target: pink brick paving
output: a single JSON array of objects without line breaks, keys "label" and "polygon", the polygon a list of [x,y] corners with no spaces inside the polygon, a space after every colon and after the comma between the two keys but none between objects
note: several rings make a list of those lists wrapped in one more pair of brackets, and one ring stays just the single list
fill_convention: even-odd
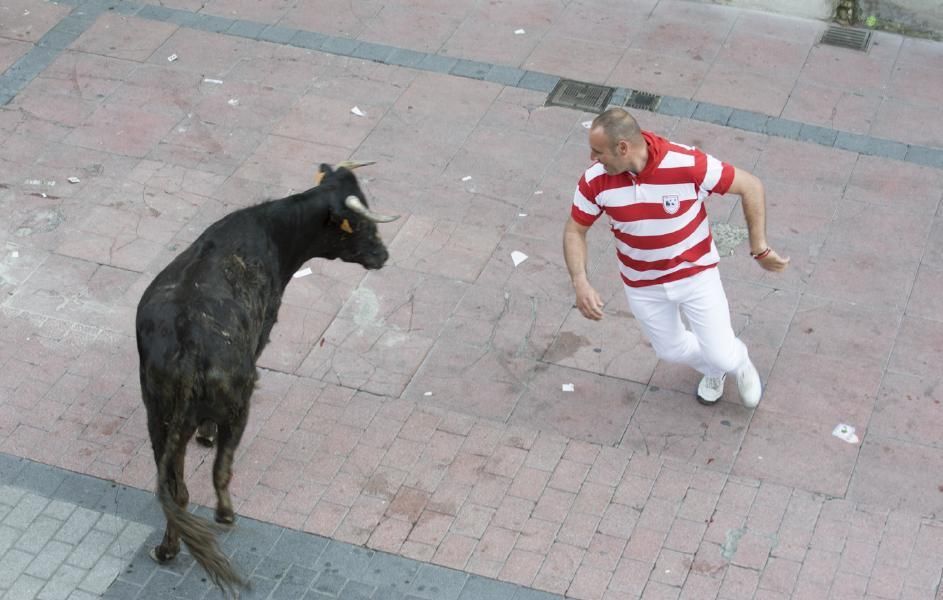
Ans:
[{"label": "pink brick paving", "polygon": [[[583,600],[683,598],[941,599],[943,485],[939,372],[943,239],[941,170],[663,115],[641,114],[644,125],[754,170],[768,187],[770,241],[794,256],[790,272],[774,278],[758,271],[741,246],[721,263],[735,321],[767,383],[767,396],[754,413],[737,406],[732,381],[725,401],[708,410],[690,400],[696,376],[656,360],[624,305],[605,231],[590,240],[592,275],[607,301],[607,321],[592,325],[574,312],[558,239],[576,175],[586,166],[585,114],[546,106],[541,92],[337,56],[106,13],[0,111],[0,293],[0,451],[144,489],[154,488],[154,470],[138,388],[132,320],[138,297],[157,271],[210,223],[235,208],[310,185],[315,163],[357,158],[380,160],[361,177],[369,199],[403,219],[382,229],[393,259],[380,273],[324,261],[289,286],[236,463],[232,490],[238,513],[282,526]],[[930,66],[943,58],[943,45],[879,32],[868,55],[817,45],[823,23],[676,0],[629,0],[618,7],[592,1],[562,8],[537,1],[473,11],[450,6],[420,21],[410,9],[356,11],[339,3],[329,18],[309,7],[216,1],[207,11],[425,51],[528,68],[694,99],[908,143],[939,145],[940,80]],[[0,23],[0,68],[6,68],[67,13],[65,6],[14,0]],[[191,500],[212,507],[211,451],[192,445],[186,464]],[[715,198],[710,203],[711,220],[742,225],[735,198]],[[838,421],[856,425],[861,442],[852,446],[829,435]],[[514,249],[530,256],[516,268],[507,258]],[[589,26],[597,33],[592,45],[577,40]],[[690,34],[667,40],[665,28]]]},{"label": "pink brick paving", "polygon": [[[720,472],[663,457],[647,456],[467,417],[413,402],[353,394],[346,389],[312,383],[314,398],[307,413],[278,410],[305,384],[303,379],[263,371],[256,415],[269,415],[241,445],[234,491],[240,514],[443,565],[584,599],[652,593],[701,594],[715,589],[722,597],[812,597],[829,589],[834,597],[895,598],[930,594],[939,580],[939,556],[943,555],[943,525],[903,510],[888,510]],[[77,408],[90,402],[118,408],[137,384],[130,369],[91,372],[75,366],[83,375],[63,374],[56,385],[102,390],[87,400],[57,396],[65,405],[60,418],[42,427],[4,424],[4,451],[92,473],[110,474],[121,484],[150,486],[150,449],[142,434],[130,435],[143,407],[135,406],[87,426]],[[129,338],[85,339],[86,356],[127,364]],[[212,503],[205,453],[193,448],[190,455],[190,491],[199,502]],[[69,332],[62,336],[60,322],[33,323],[28,337],[57,353],[69,352]],[[324,433],[341,426],[344,436],[305,436],[306,416],[329,405],[337,410],[323,410],[315,428]],[[67,443],[42,443],[52,431]],[[11,390],[29,389],[27,381],[18,381]],[[22,323],[26,315],[12,315],[11,324]]]}]

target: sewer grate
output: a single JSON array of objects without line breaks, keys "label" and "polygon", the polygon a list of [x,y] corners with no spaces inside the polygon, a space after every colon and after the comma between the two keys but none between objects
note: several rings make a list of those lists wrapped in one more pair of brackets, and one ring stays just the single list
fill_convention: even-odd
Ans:
[{"label": "sewer grate", "polygon": [[860,29],[837,26],[828,26],[828,28],[821,40],[822,45],[823,44],[847,48],[862,51],[867,51],[873,31]]},{"label": "sewer grate", "polygon": [[632,90],[625,101],[623,106],[627,107],[650,111],[654,112],[657,108],[662,97],[658,95],[646,92],[636,90]]},{"label": "sewer grate", "polygon": [[561,79],[550,93],[546,102],[546,106],[559,106],[578,109],[589,112],[598,113],[602,112],[608,104],[614,90],[610,87],[570,80]]}]

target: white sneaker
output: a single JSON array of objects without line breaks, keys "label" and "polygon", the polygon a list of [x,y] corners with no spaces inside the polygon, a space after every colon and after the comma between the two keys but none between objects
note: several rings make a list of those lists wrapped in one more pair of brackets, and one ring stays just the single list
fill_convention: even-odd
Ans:
[{"label": "white sneaker", "polygon": [[697,391],[697,399],[701,404],[708,405],[713,405],[723,396],[726,374],[719,377],[712,377],[704,376],[699,383]]},{"label": "white sneaker", "polygon": [[749,362],[747,366],[741,369],[737,374],[737,381],[741,400],[744,406],[751,408],[755,408],[759,403],[762,393],[762,386],[758,372],[752,362]]}]

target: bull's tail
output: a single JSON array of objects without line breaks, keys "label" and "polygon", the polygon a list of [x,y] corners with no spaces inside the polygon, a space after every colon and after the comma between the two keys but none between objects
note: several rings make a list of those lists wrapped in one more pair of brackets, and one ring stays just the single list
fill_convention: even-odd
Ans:
[{"label": "bull's tail", "polygon": [[172,427],[158,469],[158,499],[169,525],[175,527],[194,559],[206,572],[213,583],[221,588],[226,596],[237,597],[237,587],[248,588],[248,582],[239,575],[227,557],[220,549],[217,543],[215,529],[212,523],[189,512],[176,504],[169,486],[168,470],[177,453],[185,450],[181,446],[187,443],[179,434],[179,428]]}]

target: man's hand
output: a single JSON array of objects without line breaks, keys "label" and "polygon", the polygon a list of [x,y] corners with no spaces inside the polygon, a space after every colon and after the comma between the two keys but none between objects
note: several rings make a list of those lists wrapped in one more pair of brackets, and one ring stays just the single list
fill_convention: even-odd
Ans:
[{"label": "man's hand", "polygon": [[600,296],[589,283],[586,274],[586,258],[587,252],[586,233],[589,227],[578,224],[571,217],[567,222],[564,233],[564,257],[576,294],[576,306],[584,317],[597,321],[602,319],[603,315],[602,309],[604,305]]},{"label": "man's hand", "polygon": [[762,268],[768,271],[775,272],[782,272],[790,262],[790,257],[782,257],[774,250],[771,249],[763,258],[756,259]]},{"label": "man's hand", "polygon": [[603,318],[603,308],[604,304],[601,298],[594,288],[587,283],[576,287],[576,304],[582,315],[587,318],[593,320],[598,321]]}]

